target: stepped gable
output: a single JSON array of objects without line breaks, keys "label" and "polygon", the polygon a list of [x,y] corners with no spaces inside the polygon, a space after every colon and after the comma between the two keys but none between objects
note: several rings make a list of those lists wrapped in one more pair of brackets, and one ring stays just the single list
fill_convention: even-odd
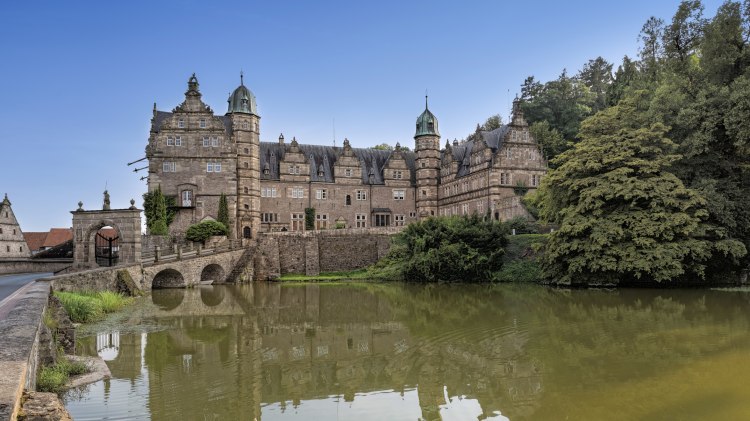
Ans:
[{"label": "stepped gable", "polygon": [[[452,160],[459,162],[458,172],[456,177],[459,178],[469,173],[471,152],[474,146],[475,140],[471,140],[466,142],[451,146],[441,152],[441,161],[446,151],[452,154]],[[493,154],[497,152],[501,147],[506,134],[510,131],[510,125],[504,125],[494,130],[481,132],[485,144],[491,149]]]},{"label": "stepped gable", "polygon": [[[174,113],[170,112],[160,111],[156,111],[153,118],[152,129],[153,132],[158,133],[160,132],[165,123],[171,121]],[[228,134],[232,132],[232,122],[231,117],[226,115],[222,116],[217,116],[215,114],[213,118],[217,118],[221,120],[224,125],[225,131]]]},{"label": "stepped gable", "polygon": [[[299,150],[306,158],[310,165],[310,181],[317,182],[335,183],[333,168],[338,158],[342,153],[342,148],[330,146],[299,144]],[[383,169],[394,151],[378,150],[367,148],[351,148],[353,152],[360,162],[363,184],[384,184]],[[277,142],[260,142],[261,180],[280,180],[280,163],[283,159],[288,146]],[[415,167],[415,153],[410,151],[400,151],[409,169],[412,184],[416,183]]]}]

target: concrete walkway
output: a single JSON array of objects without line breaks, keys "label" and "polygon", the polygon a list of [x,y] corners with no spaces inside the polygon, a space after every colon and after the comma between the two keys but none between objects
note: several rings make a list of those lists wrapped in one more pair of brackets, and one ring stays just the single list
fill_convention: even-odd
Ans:
[{"label": "concrete walkway", "polygon": [[4,319],[10,310],[14,307],[15,303],[25,290],[31,287],[31,286],[36,279],[52,275],[51,273],[26,273],[28,274],[0,275],[0,320]]},{"label": "concrete walkway", "polygon": [[19,408],[19,402],[24,388],[33,389],[35,385],[38,350],[38,340],[39,330],[42,323],[42,315],[46,307],[50,291],[50,286],[48,282],[32,282],[22,287],[19,293],[7,298],[0,310],[6,313],[0,319],[0,421],[14,420]]}]

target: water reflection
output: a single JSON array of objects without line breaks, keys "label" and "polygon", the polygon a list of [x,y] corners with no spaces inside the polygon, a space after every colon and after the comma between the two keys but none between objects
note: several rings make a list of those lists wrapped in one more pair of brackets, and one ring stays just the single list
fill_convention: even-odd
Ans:
[{"label": "water reflection", "polygon": [[[124,379],[132,385],[129,393],[107,393],[106,416],[114,416],[140,399],[148,402],[143,413],[126,412],[133,419],[425,419],[675,419],[735,418],[750,411],[750,393],[742,382],[750,372],[743,363],[750,355],[749,294],[742,292],[679,290],[566,291],[524,286],[432,286],[363,284],[341,285],[289,285],[258,283],[246,286],[208,286],[185,290],[155,290],[149,307],[132,315],[160,325],[164,329],[142,334],[108,333],[80,341],[83,353],[107,355],[115,383]],[[95,385],[89,397],[67,402],[75,420],[103,417]]]}]

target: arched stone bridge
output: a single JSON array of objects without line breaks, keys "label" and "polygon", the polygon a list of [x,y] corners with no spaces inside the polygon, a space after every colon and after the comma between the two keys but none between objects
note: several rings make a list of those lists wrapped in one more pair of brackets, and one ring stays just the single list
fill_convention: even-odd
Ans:
[{"label": "arched stone bridge", "polygon": [[[237,269],[242,270],[248,259],[242,257],[252,257],[252,249],[244,248],[232,250],[207,254],[179,260],[161,261],[143,265],[141,286],[145,290],[156,288],[176,288],[193,286],[201,284],[222,283],[236,280],[227,278]],[[248,269],[252,271],[252,266]]]},{"label": "arched stone bridge", "polygon": [[155,262],[146,262],[87,270],[54,276],[46,279],[53,281],[53,289],[64,291],[98,291],[105,290],[118,291],[118,272],[127,271],[135,282],[146,292],[154,288],[181,288],[204,284],[231,282],[245,282],[253,279],[253,258],[256,248],[251,246],[220,251],[214,250],[191,256],[170,256]]}]

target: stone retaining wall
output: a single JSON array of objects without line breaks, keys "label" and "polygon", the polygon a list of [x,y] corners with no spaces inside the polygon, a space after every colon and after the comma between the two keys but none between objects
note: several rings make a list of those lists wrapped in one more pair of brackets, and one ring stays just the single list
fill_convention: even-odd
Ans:
[{"label": "stone retaining wall", "polygon": [[43,324],[43,314],[47,306],[51,285],[47,282],[36,282],[22,292],[13,309],[0,322],[0,421],[8,421],[16,419],[22,394],[24,389],[33,390],[36,385],[37,368],[39,363],[40,346],[39,339],[45,328]]},{"label": "stone retaining wall", "polygon": [[285,274],[295,273],[315,276],[322,272],[346,271],[364,268],[376,262],[387,254],[390,247],[391,237],[403,229],[399,227],[382,229],[377,228],[315,231],[261,233],[259,240],[259,247],[260,254],[256,260],[255,275],[257,280],[274,279]]},{"label": "stone retaining wall", "polygon": [[70,259],[40,259],[21,258],[17,259],[0,259],[0,275],[20,273],[33,273],[56,272],[72,265],[74,260]]},{"label": "stone retaining wall", "polygon": [[117,272],[123,269],[127,270],[130,274],[136,285],[143,289],[143,272],[141,264],[133,264],[129,265],[122,265],[88,270],[61,275],[43,279],[51,282],[52,289],[56,291],[70,291],[74,292],[89,291],[117,291]]}]

